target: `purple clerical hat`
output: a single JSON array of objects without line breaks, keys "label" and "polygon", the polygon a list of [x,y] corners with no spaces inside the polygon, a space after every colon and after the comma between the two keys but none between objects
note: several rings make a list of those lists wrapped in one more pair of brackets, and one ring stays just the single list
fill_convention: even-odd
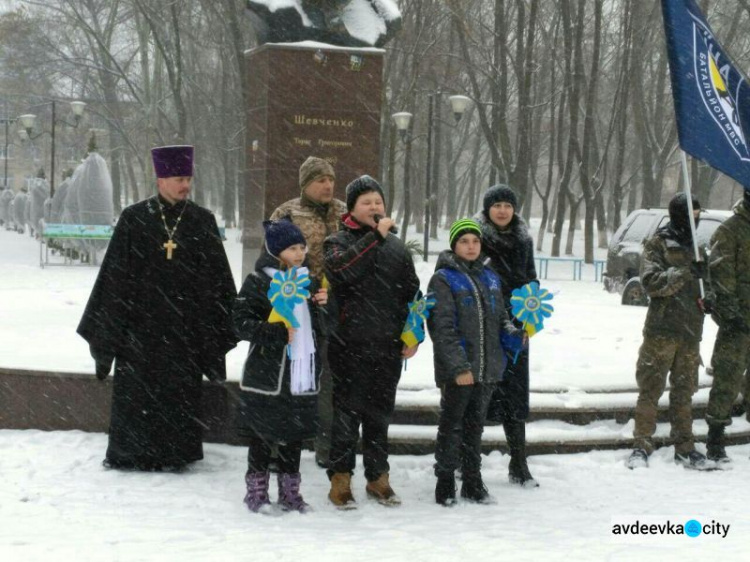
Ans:
[{"label": "purple clerical hat", "polygon": [[156,147],[151,149],[152,156],[155,173],[158,178],[179,177],[193,177],[193,163],[194,147],[189,145],[175,145],[171,146]]}]

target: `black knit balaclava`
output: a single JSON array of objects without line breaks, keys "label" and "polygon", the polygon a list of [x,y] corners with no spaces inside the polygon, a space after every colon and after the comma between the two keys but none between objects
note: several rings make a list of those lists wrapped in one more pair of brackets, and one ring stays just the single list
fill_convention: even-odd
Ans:
[{"label": "black knit balaclava", "polygon": [[[681,240],[688,241],[692,238],[689,220],[689,215],[687,199],[684,193],[677,193],[671,200],[668,207],[671,227]],[[701,210],[699,201],[694,197],[692,197],[693,210]],[[699,222],[696,218],[695,223],[696,230]]]}]

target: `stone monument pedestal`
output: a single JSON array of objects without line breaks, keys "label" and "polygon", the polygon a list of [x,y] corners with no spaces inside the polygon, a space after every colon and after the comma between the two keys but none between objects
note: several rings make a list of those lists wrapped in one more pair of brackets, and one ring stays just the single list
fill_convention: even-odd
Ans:
[{"label": "stone monument pedestal", "polygon": [[335,197],[343,199],[345,187],[350,181],[365,173],[379,179],[382,81],[384,51],[380,49],[339,47],[309,42],[283,44],[265,44],[246,53],[246,70],[249,76],[249,95],[247,117],[247,180],[243,213],[243,278],[253,270],[263,242],[262,222],[283,202],[300,196],[298,170],[303,161],[310,155],[329,160],[336,172]]}]

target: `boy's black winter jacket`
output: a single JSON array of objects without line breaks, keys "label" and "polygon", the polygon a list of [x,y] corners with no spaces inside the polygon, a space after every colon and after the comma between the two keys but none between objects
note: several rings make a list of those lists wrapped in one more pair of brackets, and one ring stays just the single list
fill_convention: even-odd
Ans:
[{"label": "boy's black winter jacket", "polygon": [[359,224],[348,214],[342,218],[342,229],[325,240],[324,249],[326,273],[338,311],[338,322],[331,339],[343,344],[360,342],[381,343],[387,347],[400,339],[408,313],[408,304],[419,292],[419,282],[410,253],[399,238],[390,234],[384,238],[374,229]]}]

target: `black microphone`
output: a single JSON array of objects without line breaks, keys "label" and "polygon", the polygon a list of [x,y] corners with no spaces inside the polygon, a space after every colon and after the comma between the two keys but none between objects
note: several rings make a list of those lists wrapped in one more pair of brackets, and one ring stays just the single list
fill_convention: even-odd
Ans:
[{"label": "black microphone", "polygon": [[[377,225],[383,217],[384,216],[378,215],[380,214],[376,214],[372,217]],[[389,233],[390,232],[394,234],[398,234],[398,230],[396,226],[392,225],[389,229]]]}]

